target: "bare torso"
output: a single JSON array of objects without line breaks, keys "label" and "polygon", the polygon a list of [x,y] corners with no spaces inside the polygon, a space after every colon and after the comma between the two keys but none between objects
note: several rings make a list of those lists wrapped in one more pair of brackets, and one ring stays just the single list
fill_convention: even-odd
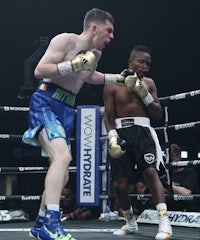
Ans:
[{"label": "bare torso", "polygon": [[[130,92],[127,88],[123,87],[123,89],[121,86],[121,88],[116,91],[115,92],[114,94],[115,104],[116,102],[115,109],[116,116],[117,118],[130,117],[142,116],[141,117],[147,116],[147,112],[145,110],[144,105],[141,101],[141,100],[137,95],[132,92]],[[113,88],[119,88],[117,86]]]},{"label": "bare torso", "polygon": [[[85,82],[93,83],[92,76],[94,75],[94,71],[82,71],[69,74],[65,76],[58,76],[56,67],[58,62],[62,62],[73,59],[80,51],[85,50],[90,50],[95,54],[96,58],[96,65],[97,65],[102,53],[101,51],[92,48],[88,45],[88,41],[84,39],[81,35],[77,35],[72,33],[64,33],[55,37],[51,42],[46,52],[38,66],[40,71],[45,73],[49,71],[50,67],[52,67],[52,77],[43,77],[44,81],[50,82],[58,85],[65,89],[77,94]],[[102,79],[98,81],[98,76],[96,84],[103,83]],[[97,76],[96,70],[95,73]],[[55,64],[54,65],[49,64]]]},{"label": "bare torso", "polygon": [[154,82],[152,78],[143,77],[142,81],[144,81],[149,92],[154,98],[154,103],[150,107],[145,105],[140,97],[134,92],[130,91],[125,87],[110,85],[105,86],[103,94],[104,98],[105,111],[104,115],[106,128],[108,131],[115,128],[115,118],[136,117],[147,117],[151,119],[157,120],[161,119],[162,115],[162,108],[159,101],[157,94],[157,90]]},{"label": "bare torso", "polygon": [[[141,99],[136,93],[132,92],[129,91],[128,88],[124,87],[116,86],[112,85],[114,86],[105,86],[104,91],[104,98],[106,99],[105,104],[106,102],[106,107],[110,116],[110,113],[112,118],[135,117],[148,117],[148,113],[147,108],[143,103]],[[151,91],[152,83],[152,79],[147,78],[143,78],[149,91]],[[113,109],[113,106],[115,106],[115,109]]]}]

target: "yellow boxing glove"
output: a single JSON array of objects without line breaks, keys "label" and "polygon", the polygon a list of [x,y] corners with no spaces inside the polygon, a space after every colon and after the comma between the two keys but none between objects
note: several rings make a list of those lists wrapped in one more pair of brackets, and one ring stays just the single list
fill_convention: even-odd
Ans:
[{"label": "yellow boxing glove", "polygon": [[59,75],[64,76],[70,73],[79,71],[83,70],[90,71],[94,71],[96,67],[96,58],[93,52],[89,51],[81,51],[80,53],[76,55],[74,59],[63,62],[57,64],[57,67]]},{"label": "yellow boxing glove", "polygon": [[96,58],[93,52],[89,51],[83,51],[83,52],[77,55],[71,62],[74,73],[75,72],[83,70],[91,71],[95,70],[96,64]]},{"label": "yellow boxing glove", "polygon": [[130,69],[125,69],[119,74],[107,74],[103,75],[105,76],[105,84],[114,84],[120,86],[126,86],[125,80],[127,76],[132,74],[133,76],[134,72]]},{"label": "yellow boxing glove", "polygon": [[143,101],[146,106],[149,106],[152,102],[153,104],[154,100],[152,96],[149,92],[144,81],[138,78],[137,74],[133,74],[135,75],[130,75],[126,77],[125,81],[125,85],[130,89],[128,90],[135,92]]},{"label": "yellow boxing glove", "polygon": [[109,139],[108,148],[109,155],[113,158],[117,159],[124,155],[126,151],[126,142],[125,140],[120,138],[118,135],[116,130],[114,129],[113,129],[109,131],[108,135]]}]

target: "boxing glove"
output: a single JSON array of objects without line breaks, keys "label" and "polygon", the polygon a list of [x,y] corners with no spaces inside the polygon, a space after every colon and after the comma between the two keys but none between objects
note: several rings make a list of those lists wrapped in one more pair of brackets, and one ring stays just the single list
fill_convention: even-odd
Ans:
[{"label": "boxing glove", "polygon": [[74,57],[74,59],[59,63],[58,64],[57,66],[59,75],[64,76],[72,72],[75,72],[83,70],[90,71],[94,71],[96,67],[96,58],[93,52],[89,51],[82,51]]},{"label": "boxing glove", "polygon": [[[125,80],[127,76],[132,75],[135,73],[130,69],[125,69],[119,74],[107,74],[103,75],[105,76],[105,84],[114,84],[120,86],[126,86],[126,84]],[[129,84],[130,86],[130,83]]]},{"label": "boxing glove", "polygon": [[117,159],[124,155],[126,151],[126,142],[125,140],[120,138],[117,133],[116,130],[112,129],[113,130],[110,130],[108,134],[109,138],[108,149],[109,154],[112,158]]},{"label": "boxing glove", "polygon": [[130,75],[134,75],[134,71],[131,69],[125,69],[119,74],[122,76],[126,78],[126,77]]},{"label": "boxing glove", "polygon": [[71,62],[74,73],[75,72],[83,70],[93,71],[95,69],[96,65],[96,61],[94,53],[90,51],[83,51],[83,52],[78,54]]},{"label": "boxing glove", "polygon": [[125,81],[125,85],[130,89],[128,90],[135,92],[143,101],[146,106],[149,106],[154,100],[152,96],[147,89],[146,85],[144,81],[138,78],[136,74],[132,75],[130,75],[126,77]]}]

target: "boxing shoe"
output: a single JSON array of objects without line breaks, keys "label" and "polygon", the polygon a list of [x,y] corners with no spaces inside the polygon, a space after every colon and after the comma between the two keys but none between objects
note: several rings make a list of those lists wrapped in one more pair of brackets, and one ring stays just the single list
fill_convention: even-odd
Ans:
[{"label": "boxing shoe", "polygon": [[38,215],[36,221],[35,225],[33,227],[30,231],[29,233],[29,237],[34,238],[38,239],[36,238],[38,238],[39,231],[41,228],[44,222],[44,217],[42,217]]},{"label": "boxing shoe", "polygon": [[138,225],[136,221],[136,219],[133,215],[129,216],[131,215],[126,215],[124,216],[126,223],[123,227],[122,225],[122,228],[113,232],[113,235],[126,235],[131,234],[138,231]]},{"label": "boxing shoe", "polygon": [[39,239],[44,240],[77,240],[70,235],[72,234],[67,233],[62,227],[60,224],[60,212],[51,210],[46,210],[46,213],[43,226],[41,228],[38,235]]},{"label": "boxing shoe", "polygon": [[158,232],[155,238],[157,240],[170,240],[172,235],[172,228],[170,224],[169,218],[168,218],[166,210],[159,210],[158,213],[159,227]]}]

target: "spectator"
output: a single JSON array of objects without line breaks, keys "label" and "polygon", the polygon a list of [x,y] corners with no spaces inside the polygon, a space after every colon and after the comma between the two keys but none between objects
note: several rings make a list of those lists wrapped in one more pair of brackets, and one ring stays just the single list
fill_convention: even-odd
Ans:
[{"label": "spectator", "polygon": [[[189,167],[174,167],[172,170],[171,176],[172,184],[172,190],[174,194],[182,194],[184,195],[195,194],[199,193],[199,183],[197,174],[193,168]],[[198,211],[199,207],[199,204],[194,201],[193,202],[184,200],[184,201],[174,201],[170,204],[169,209],[169,210],[188,211]],[[170,158],[171,162],[178,162],[182,161],[181,155],[181,151],[180,147],[176,144],[172,144],[170,147]],[[166,179],[163,181],[166,182]]]},{"label": "spectator", "polygon": [[[150,198],[144,198],[144,200],[141,200],[135,201],[133,207],[134,213],[136,216],[141,214],[145,209],[155,209],[155,205],[152,199]],[[150,194],[150,190],[149,189],[142,178],[135,183],[135,188],[134,186],[135,192],[136,194],[140,194],[141,195],[146,194]]]},{"label": "spectator", "polygon": [[67,220],[68,219],[75,219],[80,220],[87,219],[98,218],[100,214],[99,207],[94,207],[88,206],[90,207],[85,206],[81,207],[76,205],[74,200],[72,199],[73,193],[70,185],[68,183],[64,188],[61,194],[69,199],[63,200],[62,200],[60,205],[62,212],[62,218]]},{"label": "spectator", "polygon": [[64,216],[65,216],[71,213],[76,207],[76,205],[74,199],[72,199],[73,192],[72,191],[71,185],[69,183],[63,188],[62,192],[62,196],[64,196],[67,198],[63,200],[61,200],[60,205],[61,211],[62,211]]}]

